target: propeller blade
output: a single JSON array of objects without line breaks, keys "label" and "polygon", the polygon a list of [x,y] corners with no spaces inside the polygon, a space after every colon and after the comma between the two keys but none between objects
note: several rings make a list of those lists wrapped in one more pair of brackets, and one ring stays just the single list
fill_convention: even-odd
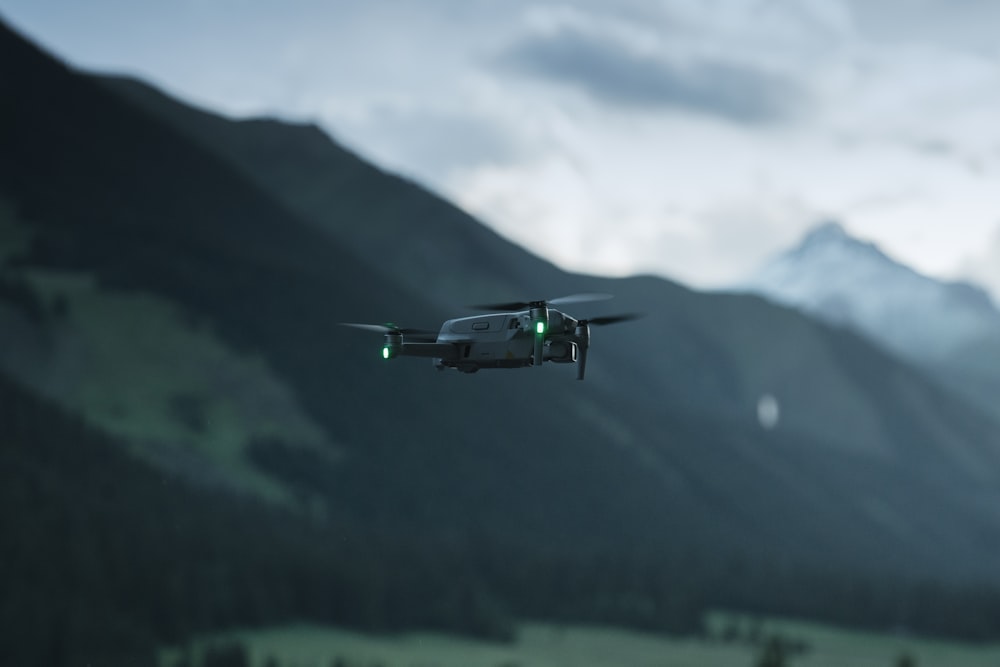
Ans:
[{"label": "propeller blade", "polygon": [[607,316],[591,318],[588,320],[582,320],[590,324],[597,325],[606,325],[633,320],[640,318],[643,315],[635,314],[622,314],[624,315]]},{"label": "propeller blade", "polygon": [[385,325],[356,323],[349,323],[343,322],[339,325],[381,333],[388,333],[393,331],[394,329]]},{"label": "propeller blade", "polygon": [[560,297],[549,300],[548,303],[555,305],[574,303],[580,303],[607,300],[613,298],[613,295],[600,293],[584,293]]},{"label": "propeller blade", "polygon": [[467,307],[471,309],[493,311],[515,311],[524,309],[530,307],[532,304],[528,302],[508,302],[506,303],[486,304],[472,305]]},{"label": "propeller blade", "polygon": [[529,302],[524,301],[474,305],[468,307],[472,309],[494,311],[515,311],[543,305],[554,305],[589,302],[606,300],[614,297],[610,294],[594,293],[584,293],[560,297],[549,300],[541,300]]},{"label": "propeller blade", "polygon": [[429,340],[432,342],[436,341],[437,331],[413,328],[406,328],[398,327],[390,323],[382,324],[349,323],[343,322],[339,325],[381,333],[397,333],[415,337],[419,339]]}]

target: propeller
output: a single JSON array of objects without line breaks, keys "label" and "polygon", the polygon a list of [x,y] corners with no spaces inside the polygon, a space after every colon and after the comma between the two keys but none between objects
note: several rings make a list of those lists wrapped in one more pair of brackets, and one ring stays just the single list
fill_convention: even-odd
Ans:
[{"label": "propeller", "polygon": [[341,322],[340,325],[384,334],[403,335],[410,337],[414,340],[422,342],[436,342],[438,332],[424,329],[399,327],[393,323],[377,324],[353,323]]},{"label": "propeller", "polygon": [[613,295],[598,293],[584,293],[560,297],[547,300],[539,300],[527,302],[521,301],[474,305],[468,307],[472,309],[495,311],[514,311],[523,309],[551,305],[557,305],[598,301],[610,299]]},{"label": "propeller", "polygon": [[590,340],[590,324],[601,326],[618,323],[637,319],[642,316],[638,314],[621,314],[623,315],[605,316],[579,320],[575,331],[578,347],[577,370],[577,378],[580,382],[584,379],[586,368],[587,356]]},{"label": "propeller", "polygon": [[351,323],[341,322],[340,325],[382,333],[419,334],[437,334],[437,331],[412,328],[403,328],[398,326],[393,323],[377,324]]},{"label": "propeller", "polygon": [[580,320],[581,323],[592,324],[601,326],[638,319],[643,316],[639,314],[623,314],[621,315],[596,317],[585,320]]}]

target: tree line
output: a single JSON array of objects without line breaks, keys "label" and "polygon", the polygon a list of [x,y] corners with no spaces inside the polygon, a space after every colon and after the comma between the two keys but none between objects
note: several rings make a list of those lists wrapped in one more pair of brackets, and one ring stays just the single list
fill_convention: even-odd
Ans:
[{"label": "tree line", "polygon": [[[1000,598],[995,591],[926,583],[860,579],[846,573],[781,571],[760,562],[741,562],[733,556],[577,545],[544,546],[498,540],[487,526],[467,533],[388,530],[335,511],[322,518],[175,479],[128,454],[126,447],[0,375],[0,422],[4,426],[0,459],[0,522],[4,528],[0,558],[5,593],[0,598],[0,663],[26,666],[153,664],[158,646],[180,643],[197,633],[305,620],[380,632],[430,629],[504,640],[512,637],[516,621],[526,618],[624,625],[667,633],[696,634],[708,609],[729,608],[762,613],[799,615],[877,630],[904,627],[913,632],[981,639],[1000,638]],[[286,466],[283,475],[292,480],[296,464],[274,454],[281,444],[256,446],[258,465]],[[323,487],[306,474],[301,481],[315,492]]]}]

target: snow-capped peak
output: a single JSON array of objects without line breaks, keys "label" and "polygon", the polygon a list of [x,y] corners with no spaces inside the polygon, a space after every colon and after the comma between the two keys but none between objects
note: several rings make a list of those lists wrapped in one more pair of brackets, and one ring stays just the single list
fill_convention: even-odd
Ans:
[{"label": "snow-capped peak", "polygon": [[845,241],[852,240],[842,225],[836,221],[826,221],[816,226],[803,238],[802,245],[820,245]]},{"label": "snow-capped peak", "polygon": [[735,289],[758,293],[786,305],[794,306],[830,322],[853,327],[905,356],[926,361],[930,358],[943,359],[962,347],[991,336],[1000,336],[1000,313],[983,290],[967,283],[945,283],[923,275],[887,256],[875,244],[855,239],[838,222],[824,222],[810,231],[796,247],[771,259]]}]

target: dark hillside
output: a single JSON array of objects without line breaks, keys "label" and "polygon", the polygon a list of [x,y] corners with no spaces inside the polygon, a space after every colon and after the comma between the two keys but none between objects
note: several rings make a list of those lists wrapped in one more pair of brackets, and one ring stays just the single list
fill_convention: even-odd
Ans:
[{"label": "dark hillside", "polygon": [[[125,453],[124,447],[0,375],[0,421],[3,425],[3,446],[0,451],[0,514],[5,534],[0,556],[4,571],[4,594],[0,600],[0,662],[6,665],[153,665],[156,647],[213,629],[290,622],[304,617],[335,624],[384,631],[416,626],[496,636],[505,634],[508,620],[488,605],[498,605],[470,582],[447,545],[428,541],[415,553],[410,542],[388,540],[352,522],[330,517],[321,523],[256,502],[192,486],[145,465]],[[470,594],[480,594],[485,602],[474,606],[462,602]],[[437,603],[423,604],[432,595]]]},{"label": "dark hillside", "polygon": [[[515,548],[482,530],[470,530],[458,541],[391,539],[341,517],[318,522],[246,500],[193,487],[134,460],[115,442],[0,376],[0,419],[4,426],[4,446],[0,450],[0,509],[6,536],[0,554],[7,575],[0,607],[0,659],[5,664],[50,666],[78,664],[151,665],[156,647],[204,631],[224,627],[280,623],[303,618],[372,630],[426,627],[502,638],[510,630],[510,611],[551,618],[625,622],[654,629],[695,630],[702,605],[725,603],[769,611],[777,600],[792,611],[878,627],[901,598],[913,606],[907,621],[914,627],[992,637],[997,602],[979,590],[974,594],[914,587],[901,590],[851,578],[854,593],[843,589],[843,575],[814,575],[811,579],[735,557],[700,559],[694,553],[667,561],[637,552],[579,552],[572,561],[549,550]],[[921,616],[919,610],[944,604],[962,609],[946,618]],[[717,592],[706,592],[697,582],[703,576],[719,582]],[[806,600],[793,594],[795,587],[806,585],[818,596]],[[783,580],[764,604],[760,592]],[[671,568],[689,573],[681,580],[667,575]]]},{"label": "dark hillside", "polygon": [[269,119],[234,121],[182,104],[133,79],[106,77],[98,80],[144,110],[148,110],[224,159],[307,221],[396,279],[419,281],[421,293],[444,307],[495,300],[514,294],[534,294],[554,296],[580,287],[580,283],[543,260],[506,241],[462,211],[417,184],[386,173],[335,142],[314,125],[295,126]]}]

